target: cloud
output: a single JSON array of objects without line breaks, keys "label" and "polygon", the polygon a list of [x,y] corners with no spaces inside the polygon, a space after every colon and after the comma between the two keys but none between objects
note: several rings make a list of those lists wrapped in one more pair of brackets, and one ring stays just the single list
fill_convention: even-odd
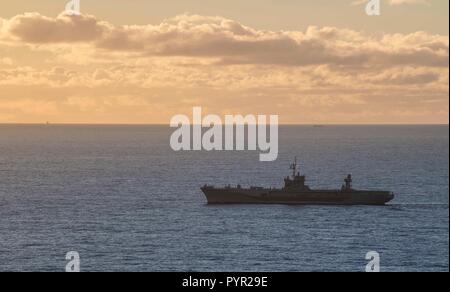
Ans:
[{"label": "cloud", "polygon": [[11,38],[25,43],[54,45],[59,44],[84,43],[104,52],[133,54],[140,57],[176,57],[209,58],[216,60],[218,64],[262,64],[286,66],[304,66],[328,64],[338,66],[380,66],[413,65],[437,67],[448,67],[448,36],[433,35],[422,32],[410,34],[388,34],[381,36],[368,35],[354,30],[312,26],[304,31],[271,31],[259,30],[245,26],[235,21],[220,17],[210,17],[184,14],[164,21],[158,25],[115,26],[89,15],[71,16],[62,14],[55,18],[51,18],[35,13],[29,13],[14,17],[6,21],[6,32]]},{"label": "cloud", "polygon": [[7,66],[13,65],[13,60],[10,58],[4,57],[0,57],[0,65],[9,65]]},{"label": "cloud", "polygon": [[362,78],[367,78],[367,82],[369,82],[387,85],[404,85],[415,86],[413,85],[421,86],[432,83],[438,83],[443,76],[443,72],[439,70],[422,68],[406,67],[402,67],[383,71],[382,73],[371,75],[367,75]]},{"label": "cloud", "polygon": [[35,13],[26,13],[12,18],[3,25],[11,36],[28,43],[38,44],[55,43],[91,42],[100,38],[108,29],[108,23],[99,21],[95,17],[88,15],[76,15],[70,16],[65,14],[61,14],[55,18],[48,17]]},{"label": "cloud", "polygon": [[420,31],[408,34],[367,34],[358,30],[313,26],[301,31],[271,31],[256,29],[226,18],[183,14],[154,25],[133,25],[117,26],[88,15],[47,17],[36,13],[28,13],[0,21],[0,121],[42,122],[47,120],[61,122],[140,123],[167,123],[172,115],[191,112],[192,106],[202,105],[208,113],[272,114],[280,113],[282,123],[413,122],[444,122],[448,120],[448,36],[432,34]]}]

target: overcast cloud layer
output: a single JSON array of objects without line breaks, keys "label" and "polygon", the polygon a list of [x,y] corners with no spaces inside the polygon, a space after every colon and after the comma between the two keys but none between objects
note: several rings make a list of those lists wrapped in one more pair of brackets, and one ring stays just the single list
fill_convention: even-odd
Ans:
[{"label": "overcast cloud layer", "polygon": [[[117,26],[90,15],[48,17],[33,12],[0,20],[0,122],[12,121],[24,116],[30,121],[54,119],[63,122],[81,122],[85,118],[91,122],[152,122],[167,123],[171,115],[184,111],[195,105],[202,105],[212,112],[251,113],[280,113],[281,123],[355,123],[448,122],[448,83],[449,43],[448,36],[434,35],[420,31],[409,34],[386,34],[368,35],[361,31],[331,27],[310,27],[304,31],[264,31],[249,27],[230,19],[195,15],[180,15],[156,25]],[[124,117],[117,121],[117,115]],[[391,4],[401,4],[402,0]]]}]

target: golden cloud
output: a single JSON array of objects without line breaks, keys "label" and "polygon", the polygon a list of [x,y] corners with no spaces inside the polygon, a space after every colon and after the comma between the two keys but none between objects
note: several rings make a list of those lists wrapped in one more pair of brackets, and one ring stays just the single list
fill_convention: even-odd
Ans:
[{"label": "golden cloud", "polygon": [[302,66],[328,64],[338,66],[384,66],[411,65],[437,67],[448,67],[449,45],[448,36],[432,35],[423,32],[408,34],[388,34],[378,37],[347,29],[310,27],[305,31],[266,31],[253,29],[231,20],[220,17],[208,17],[196,15],[182,15],[166,20],[158,25],[144,25],[116,26],[89,15],[71,15],[62,14],[55,18],[51,18],[35,13],[28,13],[6,20],[6,34],[17,41],[34,44],[85,43],[99,49],[112,52],[124,52],[141,56],[212,58],[217,59],[219,64],[263,64],[289,66]]},{"label": "golden cloud", "polygon": [[418,32],[407,34],[384,34],[370,35],[360,31],[330,27],[310,27],[303,31],[269,31],[252,28],[226,18],[194,15],[180,15],[156,25],[135,25],[117,26],[89,15],[48,17],[35,13],[27,13],[0,21],[0,122],[11,121],[35,122],[39,121],[125,123],[167,123],[172,115],[191,111],[192,106],[202,105],[208,112],[242,114],[252,113],[269,114],[280,113],[281,123],[365,123],[376,122],[423,123],[448,121],[448,67],[449,45],[448,36]]}]

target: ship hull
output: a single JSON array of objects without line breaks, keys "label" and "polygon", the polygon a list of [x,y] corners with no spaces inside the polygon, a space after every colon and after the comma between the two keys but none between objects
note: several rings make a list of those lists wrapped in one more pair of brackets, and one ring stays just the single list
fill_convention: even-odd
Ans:
[{"label": "ship hull", "polygon": [[350,191],[328,190],[302,191],[289,191],[283,190],[261,189],[256,190],[248,189],[236,189],[226,188],[222,189],[214,188],[201,188],[207,200],[208,204],[276,204],[299,205],[384,205],[394,198],[393,193],[382,191],[358,191],[354,190]]}]

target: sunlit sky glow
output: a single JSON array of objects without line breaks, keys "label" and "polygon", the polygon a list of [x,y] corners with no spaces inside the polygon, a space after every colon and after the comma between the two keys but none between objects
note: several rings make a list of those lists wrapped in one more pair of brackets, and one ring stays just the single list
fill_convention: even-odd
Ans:
[{"label": "sunlit sky glow", "polygon": [[448,123],[449,110],[448,23],[449,0],[382,0],[382,16],[370,17],[364,13],[364,5],[355,0],[226,0],[176,0],[157,1],[81,0],[82,16],[69,16],[62,13],[67,0],[17,0],[1,2],[0,7],[0,123],[82,123],[167,124],[174,114],[190,114],[193,106],[202,106],[205,113],[224,114],[280,114],[280,123],[319,124],[423,124]]}]

